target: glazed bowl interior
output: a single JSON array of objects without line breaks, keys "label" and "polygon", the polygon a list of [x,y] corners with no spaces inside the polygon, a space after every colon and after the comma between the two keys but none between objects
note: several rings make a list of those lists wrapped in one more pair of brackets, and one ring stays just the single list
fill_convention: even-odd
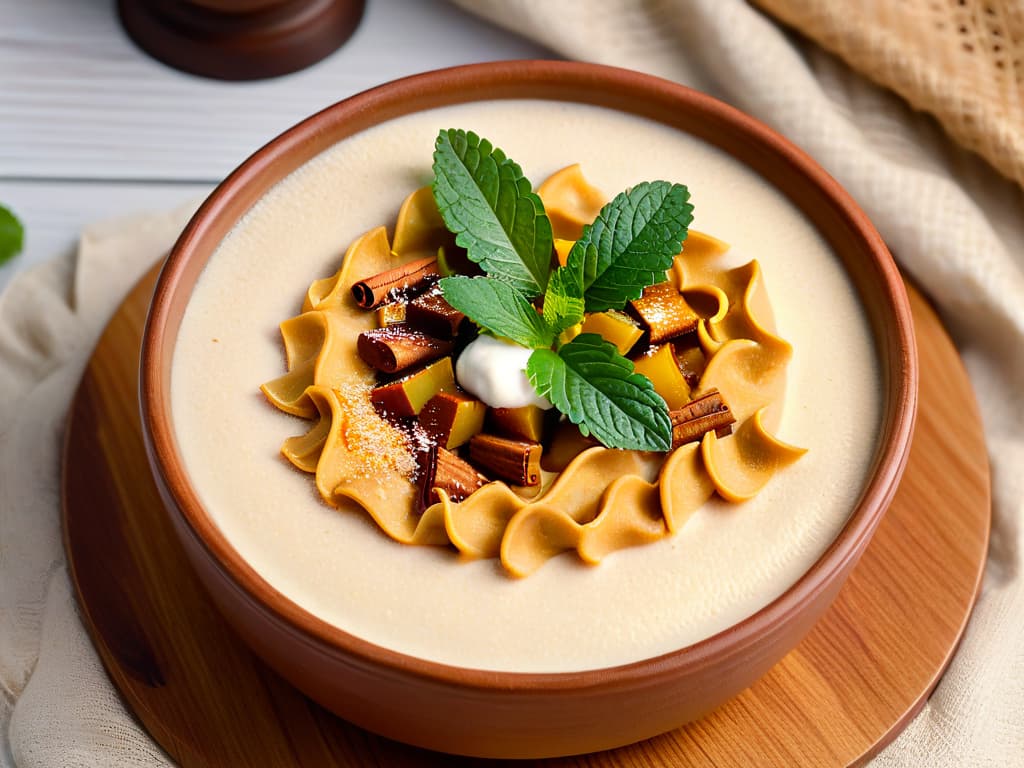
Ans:
[{"label": "glazed bowl interior", "polygon": [[[157,286],[144,338],[141,384],[144,429],[153,470],[189,555],[218,602],[249,642],[257,624],[229,607],[232,600],[278,628],[297,645],[316,645],[318,653],[381,675],[431,681],[446,690],[585,697],[594,691],[639,690],[652,682],[722,665],[740,669],[720,688],[723,695],[747,685],[798,640],[829,602],[864,549],[896,489],[908,453],[916,407],[916,356],[908,304],[899,275],[874,227],[838,184],[804,153],[755,120],[707,96],[658,79],[600,66],[559,62],[507,62],[456,68],[401,80],[341,102],[304,121],[253,155],[208,198],[175,245]],[[372,644],[329,623],[293,602],[268,583],[230,543],[203,507],[184,467],[171,418],[171,366],[179,327],[196,282],[210,257],[236,224],[275,184],[340,141],[394,118],[430,108],[495,99],[543,99],[596,105],[658,121],[720,148],[774,184],[819,231],[842,262],[858,294],[872,328],[882,379],[882,421],[873,462],[861,496],[841,532],[816,563],[783,594],[748,618],[704,640],[651,659],[598,670],[541,673],[497,672],[438,663]],[[449,743],[409,729],[390,730],[371,718],[360,723],[410,742],[467,753],[518,756],[556,754],[614,745],[636,735],[586,739],[522,750],[471,746],[454,750]],[[332,698],[301,674],[287,676],[317,698]],[[636,733],[650,735],[680,723],[675,714]],[[778,630],[779,642],[769,651],[754,650]],[[270,658],[280,651],[268,646],[256,650]],[[710,706],[721,700],[718,693],[703,697]],[[344,707],[332,707],[351,717]]]}]

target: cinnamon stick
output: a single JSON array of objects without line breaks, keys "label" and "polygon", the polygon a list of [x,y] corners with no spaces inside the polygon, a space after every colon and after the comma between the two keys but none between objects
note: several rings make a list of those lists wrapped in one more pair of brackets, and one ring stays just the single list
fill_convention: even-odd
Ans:
[{"label": "cinnamon stick", "polygon": [[714,430],[719,437],[723,437],[731,433],[735,418],[718,390],[709,390],[707,393],[689,403],[682,408],[670,411],[669,415],[672,426],[673,440],[672,449],[677,448],[684,444],[702,439],[705,433]]},{"label": "cinnamon stick", "polygon": [[373,309],[385,301],[393,293],[421,286],[424,282],[439,277],[436,257],[425,257],[377,274],[353,284],[351,290],[356,303],[364,309]]},{"label": "cinnamon stick", "polygon": [[541,482],[540,463],[542,448],[539,443],[509,439],[486,434],[478,434],[471,439],[469,445],[469,454],[471,461],[480,465],[502,479],[519,486],[536,486]]},{"label": "cinnamon stick", "polygon": [[475,470],[470,464],[444,448],[434,444],[427,452],[421,454],[423,461],[420,484],[420,504],[422,511],[441,499],[435,489],[443,489],[451,501],[460,502],[489,481],[485,476]]},{"label": "cinnamon stick", "polygon": [[360,357],[370,367],[385,373],[396,373],[418,364],[422,364],[450,353],[453,347],[453,341],[437,339],[422,332],[410,329],[402,325],[394,325],[383,328],[373,329],[360,334],[357,340],[357,350]]}]

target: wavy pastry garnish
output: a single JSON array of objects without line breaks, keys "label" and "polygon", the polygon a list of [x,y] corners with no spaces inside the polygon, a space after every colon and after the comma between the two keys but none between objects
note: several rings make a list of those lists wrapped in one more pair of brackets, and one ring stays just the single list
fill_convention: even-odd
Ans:
[{"label": "wavy pastry garnish", "polygon": [[[698,318],[691,336],[671,342],[694,399],[717,389],[736,421],[734,434],[711,431],[665,454],[591,447],[580,438],[581,452],[557,473],[545,472],[533,488],[513,487],[499,480],[487,483],[458,502],[444,487],[433,488],[434,502],[420,508],[416,454],[425,448],[420,427],[399,428],[380,415],[370,398],[376,374],[357,354],[356,336],[376,327],[373,314],[357,307],[351,287],[364,276],[398,270],[411,259],[424,258],[453,247],[455,238],[445,227],[429,186],[412,192],[400,208],[392,249],[383,226],[368,232],[350,245],[336,274],[311,283],[301,314],[280,324],[289,373],[262,386],[269,401],[285,412],[315,420],[308,432],[285,440],[281,452],[298,469],[315,474],[318,492],[329,505],[360,507],[389,536],[402,543],[450,547],[466,559],[498,557],[509,575],[526,577],[554,556],[573,550],[583,563],[596,564],[618,549],[643,545],[680,532],[689,518],[715,494],[734,502],[753,497],[777,471],[798,459],[804,450],[779,441],[767,429],[779,419],[791,346],[774,333],[774,321],[758,262],[725,267],[726,242],[692,229],[671,270],[671,281]],[[607,198],[585,180],[578,166],[569,166],[550,177],[538,190],[550,218],[559,262],[564,264],[573,243],[603,207]]]},{"label": "wavy pastry garnish", "polygon": [[778,470],[793,463],[806,453],[806,449],[790,445],[777,439],[766,430],[762,422],[763,408],[743,423],[729,439],[718,439],[712,431],[707,434],[701,444],[701,453],[708,473],[717,492],[728,501],[741,502],[753,498]]}]

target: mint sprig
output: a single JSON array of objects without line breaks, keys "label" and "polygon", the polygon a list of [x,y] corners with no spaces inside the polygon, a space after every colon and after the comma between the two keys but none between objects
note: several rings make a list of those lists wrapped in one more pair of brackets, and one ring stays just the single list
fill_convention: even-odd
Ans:
[{"label": "mint sprig", "polygon": [[533,193],[531,184],[523,175],[519,166],[488,141],[471,132],[450,129],[441,131],[435,143],[433,192],[440,212],[449,230],[456,234],[456,243],[466,249],[469,259],[480,264],[489,275],[506,281],[531,298],[542,294],[546,288],[551,266],[553,239],[551,225],[539,196]]},{"label": "mint sprig", "polygon": [[[441,130],[435,144],[433,193],[444,222],[471,259],[483,268],[488,277],[449,276],[439,281],[445,300],[488,332],[533,350],[525,371],[536,392],[549,400],[585,434],[592,434],[610,448],[669,451],[673,437],[667,406],[647,378],[634,372],[634,366],[611,343],[594,334],[583,334],[561,345],[559,335],[584,319],[584,313],[624,308],[627,302],[640,297],[645,287],[662,281],[680,249],[693,215],[686,186],[663,181],[643,182],[610,201],[570,251],[566,265],[553,270],[553,242],[551,225],[541,201],[517,164],[488,141],[469,131]],[[542,310],[532,302],[543,295]]]},{"label": "mint sprig", "polygon": [[7,208],[0,204],[0,266],[5,263],[22,251],[24,240],[24,229],[18,218]]},{"label": "mint sprig", "polygon": [[527,362],[527,376],[538,394],[547,398],[578,427],[584,435],[592,434],[609,448],[626,448],[643,450],[668,451],[671,447],[672,430],[665,401],[656,393],[650,380],[644,376],[633,373],[634,364],[618,353],[615,345],[594,334],[580,334],[558,350],[536,349]]},{"label": "mint sprig", "polygon": [[551,347],[555,334],[526,297],[510,285],[494,278],[454,276],[443,278],[440,283],[444,298],[452,306],[494,335],[503,336],[526,348]]},{"label": "mint sprig", "polygon": [[544,299],[543,318],[556,336],[566,329],[584,320],[584,302],[581,282],[575,278],[572,272],[562,266],[552,272]]},{"label": "mint sprig", "polygon": [[602,208],[593,224],[585,226],[581,237],[570,251],[566,266],[582,284],[586,310],[592,312],[621,308],[630,300],[640,297],[645,287],[666,280],[666,274],[686,237],[692,217],[693,206],[688,203],[689,195],[686,186],[660,181],[641,183],[617,196]]}]

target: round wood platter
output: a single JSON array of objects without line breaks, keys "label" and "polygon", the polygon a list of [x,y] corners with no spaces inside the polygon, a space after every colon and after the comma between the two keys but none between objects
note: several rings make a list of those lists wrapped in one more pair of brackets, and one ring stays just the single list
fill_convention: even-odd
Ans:
[{"label": "round wood platter", "polygon": [[[834,604],[803,642],[755,685],[703,719],[640,744],[593,755],[538,761],[543,765],[629,768],[654,765],[823,767],[863,764],[894,738],[924,704],[954,654],[979,589],[990,529],[989,468],[977,407],[962,363],[935,314],[916,291],[910,290],[921,362],[919,416],[909,464],[897,495],[867,551]],[[482,762],[417,749],[365,732],[322,709],[273,673],[234,636],[191,573],[150,477],[141,437],[136,389],[140,338],[156,274],[155,268],[130,294],[111,321],[89,362],[70,412],[65,449],[63,500],[65,546],[84,621],[112,680],[149,734],[182,766],[451,766]]]}]

